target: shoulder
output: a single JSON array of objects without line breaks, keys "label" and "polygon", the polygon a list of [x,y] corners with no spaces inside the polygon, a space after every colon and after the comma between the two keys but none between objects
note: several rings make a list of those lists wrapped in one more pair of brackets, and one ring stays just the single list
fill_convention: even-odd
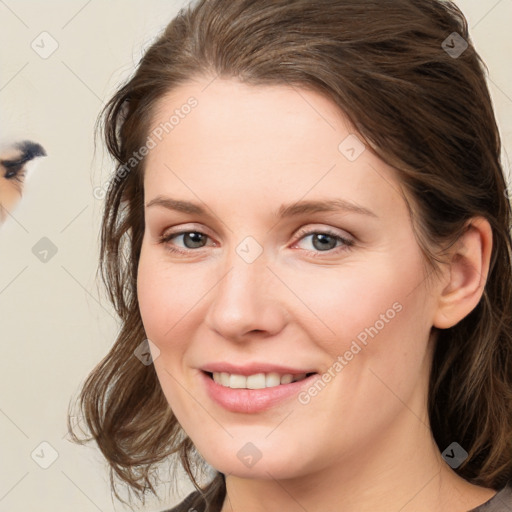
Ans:
[{"label": "shoulder", "polygon": [[162,512],[204,512],[205,508],[205,502],[201,495],[198,491],[194,491],[187,496],[184,500],[174,507]]},{"label": "shoulder", "polygon": [[509,484],[497,492],[498,493],[488,501],[468,512],[510,512],[512,509],[512,484]]}]

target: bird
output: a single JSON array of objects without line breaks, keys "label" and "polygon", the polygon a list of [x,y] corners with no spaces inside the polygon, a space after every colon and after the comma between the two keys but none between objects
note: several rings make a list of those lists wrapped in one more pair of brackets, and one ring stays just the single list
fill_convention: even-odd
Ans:
[{"label": "bird", "polygon": [[28,140],[24,140],[18,142],[12,143],[0,148],[0,225],[4,223],[8,216],[16,207],[22,198],[25,185],[25,181],[28,168],[28,163],[37,158],[47,156],[46,151],[41,144]]}]

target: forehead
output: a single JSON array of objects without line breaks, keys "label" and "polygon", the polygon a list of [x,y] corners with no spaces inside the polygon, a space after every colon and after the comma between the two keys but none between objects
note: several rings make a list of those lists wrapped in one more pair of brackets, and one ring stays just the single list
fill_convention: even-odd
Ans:
[{"label": "forehead", "polygon": [[[189,198],[192,192],[211,190],[242,192],[246,198],[266,193],[268,197],[288,195],[291,200],[316,193],[320,196],[327,194],[359,195],[361,199],[375,200],[371,193],[372,188],[390,184],[394,180],[393,171],[365,147],[357,136],[349,120],[332,101],[316,92],[291,86],[252,86],[235,81],[217,78],[183,84],[161,99],[155,110],[150,135],[156,144],[145,159],[145,188],[148,195],[160,193],[162,187],[182,192]],[[362,152],[356,159],[347,157],[346,150],[353,146],[357,153]]]},{"label": "forehead", "polygon": [[[349,131],[348,121],[331,101],[315,92],[284,85],[272,86],[252,86],[237,81],[217,78],[209,84],[207,80],[183,84],[161,99],[155,110],[153,129],[167,125],[175,113],[172,130],[162,135],[168,146],[178,145],[185,152],[190,149],[222,152],[228,144],[232,152],[237,147],[260,151],[263,146],[281,153],[289,149],[304,154],[309,151],[314,155],[332,146],[340,134]],[[314,143],[303,145],[320,134],[324,142],[321,147]],[[186,107],[192,97],[195,101],[195,107]]]}]

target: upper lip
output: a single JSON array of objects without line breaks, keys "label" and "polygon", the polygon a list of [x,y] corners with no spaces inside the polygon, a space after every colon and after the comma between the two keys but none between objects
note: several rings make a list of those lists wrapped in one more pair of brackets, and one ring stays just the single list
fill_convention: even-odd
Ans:
[{"label": "upper lip", "polygon": [[222,372],[247,376],[260,373],[269,373],[273,372],[284,375],[285,374],[291,374],[316,373],[315,369],[302,369],[268,363],[261,363],[255,362],[242,365],[236,365],[226,362],[214,362],[203,365],[200,369],[206,372]]}]

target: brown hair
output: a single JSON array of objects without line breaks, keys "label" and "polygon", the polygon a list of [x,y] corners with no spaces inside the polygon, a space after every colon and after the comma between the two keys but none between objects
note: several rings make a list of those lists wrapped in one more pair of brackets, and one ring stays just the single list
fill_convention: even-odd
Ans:
[{"label": "brown hair", "polygon": [[[435,0],[201,0],[181,10],[146,52],[132,78],[115,93],[100,115],[106,144],[120,170],[145,143],[158,102],[167,93],[197,76],[233,78],[251,85],[291,85],[316,91],[333,101],[348,117],[363,139],[382,160],[397,169],[400,180],[412,200],[409,206],[419,244],[433,273],[442,261],[442,247],[454,243],[471,217],[484,216],[494,230],[490,268],[483,296],[473,311],[452,328],[439,330],[431,373],[428,404],[432,433],[441,452],[455,440],[470,454],[456,472],[471,483],[497,489],[503,487],[512,477],[512,322],[511,209],[500,159],[501,142],[484,73],[485,66],[469,39],[466,19],[454,3]],[[208,503],[221,503],[225,494],[225,476],[220,473],[203,489],[195,480],[194,471],[203,461],[178,423],[163,394],[153,366],[142,365],[133,352],[145,337],[136,296],[136,276],[144,229],[143,160],[111,182],[107,192],[101,234],[100,270],[111,300],[121,320],[121,329],[111,350],[87,378],[80,395],[81,412],[93,437],[75,442],[95,440],[109,463],[111,480],[115,495],[114,473],[141,496],[148,490],[154,493],[151,470],[175,453],[197,489],[208,491]],[[469,45],[459,56],[449,52],[456,42],[462,50],[465,41]]]}]

